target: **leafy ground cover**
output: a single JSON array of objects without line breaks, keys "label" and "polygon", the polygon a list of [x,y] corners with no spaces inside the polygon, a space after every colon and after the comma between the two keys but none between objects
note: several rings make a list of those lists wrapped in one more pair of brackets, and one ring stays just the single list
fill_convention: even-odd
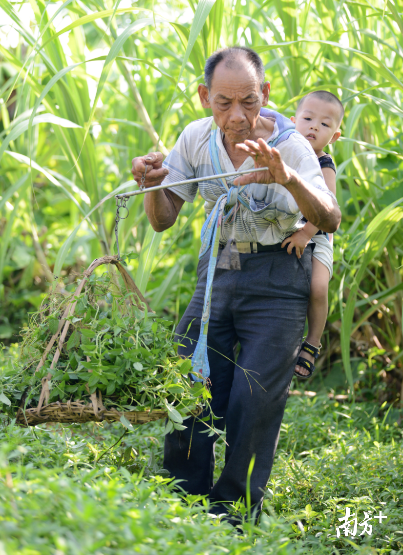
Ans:
[{"label": "leafy ground cover", "polygon": [[[13,422],[3,418],[0,434],[0,553],[25,555],[154,554],[271,554],[393,554],[403,553],[403,476],[401,411],[390,406],[378,407],[372,403],[341,404],[320,393],[314,400],[305,396],[289,398],[273,471],[266,490],[262,516],[258,527],[245,524],[241,532],[209,516],[206,500],[178,492],[162,469],[164,423],[160,422],[144,425],[122,436],[122,427],[117,424],[51,425],[27,429],[17,428]],[[357,536],[337,536],[336,526],[341,526],[347,507],[358,517]],[[217,475],[223,465],[224,442],[217,442]],[[366,512],[373,530],[363,534]],[[246,516],[247,508],[238,504],[233,508]],[[386,518],[379,522],[380,511]]]}]

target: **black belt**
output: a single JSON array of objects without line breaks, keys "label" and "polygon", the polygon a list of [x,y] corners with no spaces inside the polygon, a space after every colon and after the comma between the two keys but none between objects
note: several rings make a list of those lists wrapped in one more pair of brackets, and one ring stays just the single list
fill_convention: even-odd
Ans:
[{"label": "black belt", "polygon": [[[270,245],[263,245],[259,243],[251,242],[237,242],[237,246],[239,253],[243,254],[244,253],[248,253],[271,252],[276,252],[287,249],[287,245],[283,248],[281,243]],[[219,248],[222,249],[226,246],[224,245],[220,245]]]}]

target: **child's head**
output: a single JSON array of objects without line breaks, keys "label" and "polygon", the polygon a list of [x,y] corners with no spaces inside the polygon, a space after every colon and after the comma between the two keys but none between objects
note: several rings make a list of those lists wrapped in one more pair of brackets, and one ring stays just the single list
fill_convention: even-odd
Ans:
[{"label": "child's head", "polygon": [[311,144],[316,154],[319,154],[325,146],[334,142],[339,138],[341,134],[339,129],[344,113],[343,105],[335,95],[327,91],[314,91],[301,99],[297,108],[296,116],[290,118],[296,125],[296,130],[300,132]]}]

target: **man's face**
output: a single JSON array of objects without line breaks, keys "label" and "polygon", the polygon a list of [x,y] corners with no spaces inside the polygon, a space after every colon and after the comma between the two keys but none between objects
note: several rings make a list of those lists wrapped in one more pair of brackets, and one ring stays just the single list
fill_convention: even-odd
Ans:
[{"label": "man's face", "polygon": [[215,68],[210,91],[203,85],[199,85],[199,94],[203,108],[212,108],[214,120],[217,125],[224,133],[227,140],[231,143],[241,143],[248,139],[254,130],[258,121],[260,108],[267,104],[270,88],[269,83],[265,83],[262,91],[253,65],[248,61],[240,59],[236,61],[233,67],[225,67],[225,60],[221,61]]},{"label": "man's face", "polygon": [[290,119],[296,124],[296,128],[311,144],[316,153],[320,152],[326,145],[332,143],[339,138],[340,134],[339,130],[340,111],[339,107],[335,104],[320,99],[314,96],[310,97],[308,96],[303,103],[296,115]]}]

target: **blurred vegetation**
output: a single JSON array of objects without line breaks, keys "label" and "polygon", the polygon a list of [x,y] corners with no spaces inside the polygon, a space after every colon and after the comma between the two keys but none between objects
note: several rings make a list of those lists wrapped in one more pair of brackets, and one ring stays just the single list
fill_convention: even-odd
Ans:
[{"label": "blurred vegetation", "polygon": [[[327,387],[356,389],[363,398],[393,401],[403,400],[402,280],[403,234],[402,142],[403,88],[402,80],[403,25],[402,10],[395,0],[366,2],[229,0],[159,2],[112,0],[10,2],[0,0],[3,22],[0,32],[1,161],[0,190],[0,340],[8,344],[19,340],[19,329],[42,300],[51,281],[80,272],[97,256],[116,252],[114,234],[115,192],[134,189],[130,171],[132,157],[157,149],[167,153],[186,124],[207,114],[200,106],[196,91],[202,77],[204,61],[217,47],[233,44],[249,45],[261,53],[272,88],[269,107],[291,116],[299,98],[311,90],[326,89],[339,95],[346,109],[341,140],[329,148],[337,163],[337,195],[343,214],[342,226],[335,236],[335,271],[330,286],[330,311],[317,381],[324,381]],[[154,234],[145,216],[141,196],[129,201],[130,216],[119,227],[121,250],[139,254],[129,265],[140,290],[145,291],[154,309],[177,322],[187,305],[195,285],[199,236],[204,217],[201,199],[183,209],[176,225],[164,234]]]}]

